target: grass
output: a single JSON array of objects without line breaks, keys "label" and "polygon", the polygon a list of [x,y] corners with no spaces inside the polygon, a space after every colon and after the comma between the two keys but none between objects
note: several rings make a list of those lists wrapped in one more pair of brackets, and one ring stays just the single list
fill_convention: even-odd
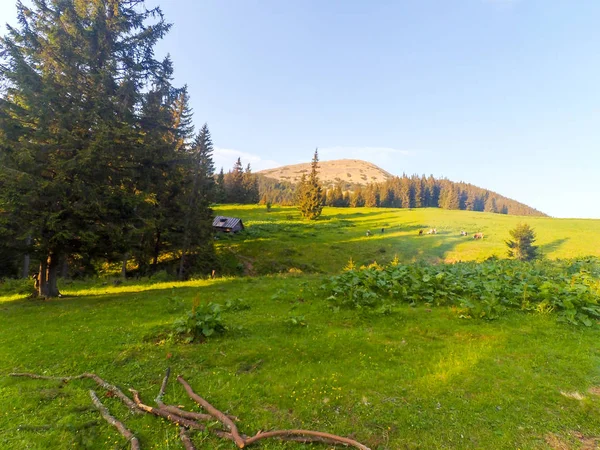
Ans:
[{"label": "grass", "polygon": [[[401,262],[427,261],[431,262],[482,261],[491,256],[506,257],[506,241],[509,237],[509,231],[521,221],[529,223],[535,230],[541,253],[548,258],[572,258],[577,256],[600,255],[598,233],[600,221],[583,219],[557,219],[542,217],[521,217],[487,213],[442,210],[434,208],[408,210],[404,209],[370,208],[324,208],[322,217],[316,222],[305,222],[294,207],[275,207],[268,214],[265,207],[234,205],[224,205],[216,208],[218,214],[242,218],[247,229],[244,233],[234,237],[224,237],[217,244],[221,254],[234,256],[244,264],[247,274],[264,274],[299,269],[305,272],[337,273],[346,265],[350,256],[359,266],[373,262],[387,263],[397,255]],[[418,231],[437,227],[438,234],[418,236]],[[484,232],[484,239],[475,241],[471,235],[476,232]],[[466,230],[471,236],[461,237],[460,230]],[[366,237],[366,230],[371,230],[372,236]]]},{"label": "grass", "polygon": [[[586,438],[600,435],[600,397],[592,393],[600,384],[600,327],[575,327],[557,323],[555,314],[529,315],[513,311],[496,321],[464,320],[451,308],[396,305],[390,315],[351,311],[331,312],[321,288],[324,275],[303,273],[151,284],[131,281],[119,286],[103,285],[102,281],[76,282],[63,288],[64,298],[47,301],[23,299],[3,289],[0,298],[0,448],[60,449],[64,448],[125,449],[125,440],[103,421],[92,406],[86,390],[97,387],[87,380],[62,383],[7,377],[8,372],[23,371],[63,376],[90,371],[123,388],[136,387],[148,404],[153,402],[168,365],[174,374],[183,374],[197,392],[217,407],[239,417],[241,432],[293,427],[314,429],[353,437],[376,449],[522,449],[578,448]],[[261,248],[265,260],[290,260],[294,267],[309,263],[319,272],[334,273],[352,256],[360,263],[378,255],[379,248],[389,245],[389,251],[379,253],[385,258],[444,260],[484,258],[501,249],[502,239],[517,218],[464,212],[325,209],[326,217],[315,224],[303,225],[289,208],[269,213],[257,208],[221,207],[218,212],[244,217],[248,233],[218,241],[222,252],[236,251],[256,265]],[[240,297],[251,309],[222,314],[231,331],[200,344],[185,345],[167,337],[174,321],[190,310],[195,297],[221,304]],[[152,417],[131,415],[116,399],[101,395],[102,401],[139,436],[143,449],[181,449],[177,428]],[[593,221],[554,221],[550,219],[527,219],[538,232],[540,244],[568,239],[548,252],[553,257],[582,254],[578,234],[592,236]],[[197,449],[231,449],[234,445],[197,432],[193,436]],[[173,379],[164,400],[195,409],[181,388]],[[482,242],[454,240],[453,232],[474,228],[492,236]],[[300,444],[265,441],[258,448],[277,450],[309,448]],[[420,226],[436,227],[442,234],[418,237],[415,232]],[[384,235],[364,236],[363,230],[386,226]],[[305,326],[295,325],[291,318],[301,318]]]}]

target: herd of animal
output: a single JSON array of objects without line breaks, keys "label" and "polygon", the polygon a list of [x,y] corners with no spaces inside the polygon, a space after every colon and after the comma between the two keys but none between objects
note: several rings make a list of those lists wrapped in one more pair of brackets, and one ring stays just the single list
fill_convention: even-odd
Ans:
[{"label": "herd of animal", "polygon": [[[437,234],[437,230],[436,228],[432,228],[425,232],[421,228],[418,233],[419,235],[428,234]],[[476,240],[484,238],[484,234],[480,232],[473,234],[473,238]],[[461,229],[460,234],[461,236],[465,236],[465,237],[469,235],[466,231],[462,230]]]},{"label": "herd of animal", "polygon": [[[420,236],[424,234],[430,235],[434,235],[438,233],[436,228],[431,228],[425,232],[422,228],[418,231],[418,235]],[[477,240],[482,239],[484,238],[484,234],[480,232],[473,234],[473,239]],[[461,229],[460,234],[462,236],[468,236],[467,232]],[[367,230],[366,232],[366,236],[368,237],[372,235],[371,230]],[[381,228],[381,233],[385,232],[385,228]]]}]

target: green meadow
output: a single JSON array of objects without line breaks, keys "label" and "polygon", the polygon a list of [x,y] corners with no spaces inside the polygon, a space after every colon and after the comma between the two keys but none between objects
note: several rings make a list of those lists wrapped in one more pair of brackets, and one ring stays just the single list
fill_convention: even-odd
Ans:
[{"label": "green meadow", "polygon": [[[247,230],[235,236],[222,236],[215,242],[228,276],[182,282],[130,280],[116,287],[102,278],[60,285],[64,297],[45,302],[21,297],[15,284],[0,287],[0,449],[124,449],[128,442],[103,420],[91,404],[87,390],[96,389],[105,405],[139,437],[143,449],[183,449],[176,426],[155,417],[131,414],[124,405],[88,380],[62,382],[9,377],[12,371],[64,376],[93,372],[124,390],[135,387],[147,404],[153,404],[167,366],[176,374],[182,374],[197,392],[222,411],[238,416],[240,431],[248,435],[274,429],[299,428],[323,431],[351,437],[374,449],[560,449],[595,448],[600,441],[600,326],[575,326],[563,323],[550,311],[531,313],[511,309],[494,321],[466,317],[454,306],[436,306],[434,302],[395,305],[383,314],[374,310],[332,309],[324,286],[331,275],[339,274],[352,258],[357,265],[391,262],[395,257],[400,263],[482,261],[492,256],[504,258],[508,231],[523,218],[463,211],[326,208],[321,219],[313,223],[302,222],[294,208],[219,206],[215,213],[243,218]],[[549,259],[599,255],[598,221],[526,218],[536,231],[541,251]],[[226,333],[188,345],[173,337],[173,324],[198,302],[226,304],[239,298],[248,308],[222,312]],[[197,449],[235,449],[235,445],[207,433],[190,433]],[[173,376],[164,402],[199,411]],[[328,446],[263,440],[255,448],[270,449],[332,448]],[[437,228],[438,234],[419,236],[418,229]],[[472,240],[473,232],[484,232],[484,240]]]},{"label": "green meadow", "polygon": [[[396,255],[401,262],[427,261],[432,262],[482,261],[492,256],[506,258],[506,240],[510,238],[509,231],[522,221],[530,224],[535,230],[540,251],[545,257],[553,259],[595,255],[600,257],[600,220],[574,219],[556,219],[544,217],[522,217],[478,212],[443,210],[434,208],[414,209],[360,208],[325,208],[318,221],[306,223],[294,207],[273,207],[270,213],[263,207],[239,205],[225,205],[215,208],[215,214],[242,218],[248,230],[242,235],[219,240],[217,246],[224,255],[236,255],[244,264],[246,273],[263,274],[286,271],[293,268],[311,272],[338,273],[346,264],[351,256],[357,265],[366,265],[375,261],[382,263],[392,261]],[[437,228],[437,235],[418,235],[419,230],[426,232],[432,228]],[[483,240],[473,240],[473,233],[484,233]],[[470,235],[465,237],[459,234],[462,229]],[[366,236],[367,229],[371,231],[371,236]]]}]

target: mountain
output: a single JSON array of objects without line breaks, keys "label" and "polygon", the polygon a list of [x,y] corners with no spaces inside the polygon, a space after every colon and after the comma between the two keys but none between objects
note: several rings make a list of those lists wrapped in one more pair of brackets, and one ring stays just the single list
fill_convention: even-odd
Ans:
[{"label": "mountain", "polygon": [[[325,188],[326,197],[324,203],[328,206],[360,206],[406,208],[435,207],[528,216],[546,216],[542,212],[492,191],[462,182],[454,182],[445,178],[437,179],[432,176],[405,175],[395,176],[373,164],[362,160],[344,159],[319,162],[319,177]],[[259,195],[261,202],[292,206],[296,200],[295,196],[296,186],[303,174],[309,174],[311,163],[304,163],[265,170],[258,172]]]},{"label": "mountain", "polygon": [[[361,185],[365,186],[369,183],[381,183],[393,178],[393,175],[373,164],[365,161],[352,159],[340,159],[342,160],[319,161],[319,177],[323,184],[328,185],[335,185],[341,182],[345,185]],[[266,177],[274,179],[278,181],[286,181],[294,184],[300,181],[303,174],[309,174],[311,167],[311,163],[301,163],[303,164],[288,165],[277,168],[264,170],[257,173]]]}]

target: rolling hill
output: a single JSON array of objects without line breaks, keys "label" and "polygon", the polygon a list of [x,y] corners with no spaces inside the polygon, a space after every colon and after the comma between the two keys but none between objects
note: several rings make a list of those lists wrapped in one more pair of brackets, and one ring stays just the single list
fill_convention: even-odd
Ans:
[{"label": "rolling hill", "polygon": [[[352,159],[323,161],[319,162],[319,177],[325,185],[334,185],[340,182],[352,184],[365,185],[369,183],[378,183],[387,181],[394,176],[390,173],[371,163],[365,161]],[[264,170],[257,173],[266,177],[275,179],[279,181],[286,181],[291,183],[295,183],[299,182],[303,174],[309,174],[311,167],[311,163],[301,163],[303,164],[288,165],[277,168]]]}]

